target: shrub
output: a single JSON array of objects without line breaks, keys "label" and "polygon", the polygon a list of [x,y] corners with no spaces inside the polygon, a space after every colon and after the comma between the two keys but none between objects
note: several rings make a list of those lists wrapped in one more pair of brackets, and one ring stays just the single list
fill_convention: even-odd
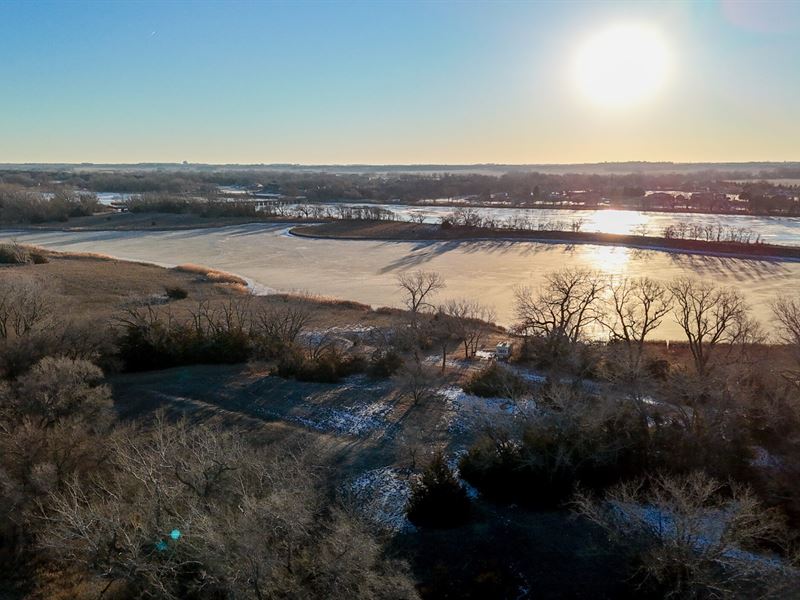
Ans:
[{"label": "shrub", "polygon": [[602,489],[619,481],[640,475],[645,465],[647,437],[641,421],[633,411],[612,401],[607,402],[584,398],[568,400],[550,408],[541,409],[536,418],[525,426],[519,439],[512,439],[506,434],[488,435],[474,445],[462,459],[460,466],[461,476],[488,497],[496,500],[521,502],[536,508],[552,508],[566,501],[578,485],[591,489]]},{"label": "shrub", "polygon": [[30,331],[25,335],[0,339],[0,376],[12,379],[26,372],[36,363],[47,356],[53,356],[87,360],[107,368],[115,367],[113,360],[116,348],[108,329],[97,327],[97,323],[75,321],[67,323],[57,323],[47,329]]},{"label": "shrub", "polygon": [[137,371],[168,368],[190,364],[234,364],[248,361],[250,355],[250,338],[243,332],[227,330],[208,334],[196,331],[185,325],[166,326],[162,324],[128,326],[118,342],[120,357],[128,370]]},{"label": "shrub", "polygon": [[137,371],[168,368],[189,364],[232,364],[246,362],[252,356],[252,339],[245,326],[243,308],[233,301],[218,310],[213,309],[201,302],[192,314],[192,324],[171,318],[170,312],[160,312],[151,306],[130,310],[122,321],[124,328],[118,342],[119,356],[128,370]]},{"label": "shrub", "polygon": [[454,527],[463,524],[470,518],[470,501],[464,488],[446,462],[442,454],[437,453],[418,479],[412,483],[411,495],[406,509],[409,520],[416,525],[425,527],[444,528]]},{"label": "shrub", "polygon": [[649,376],[656,380],[665,381],[668,377],[670,373],[670,364],[668,360],[655,358],[651,358],[645,361],[645,370]]},{"label": "shrub", "polygon": [[385,559],[380,544],[357,518],[341,510],[330,510],[317,467],[294,447],[251,447],[240,429],[225,430],[183,421],[171,426],[159,417],[149,431],[130,427],[117,433],[107,453],[108,472],[82,484],[71,481],[53,493],[42,511],[41,528],[34,543],[61,568],[79,568],[99,582],[119,581],[126,587],[124,597],[179,598],[413,598],[417,596],[401,564]]},{"label": "shrub", "polygon": [[177,286],[169,287],[169,286],[165,288],[165,292],[167,296],[170,300],[180,300],[184,299],[188,297],[188,292],[185,288]]},{"label": "shrub", "polygon": [[337,383],[343,378],[364,371],[366,367],[365,361],[360,356],[343,356],[337,352],[328,352],[316,357],[308,356],[301,348],[295,347],[285,352],[278,362],[275,374],[284,378],[293,378],[301,381],[323,383]]},{"label": "shrub", "polygon": [[520,483],[524,483],[524,476],[520,471],[522,464],[522,454],[520,444],[509,439],[505,432],[493,435],[487,434],[474,444],[462,458],[459,464],[459,468],[461,475],[464,479],[481,491],[483,495],[490,499],[502,501],[511,501],[525,495],[519,487]]},{"label": "shrub", "polygon": [[493,362],[484,369],[470,377],[463,389],[468,393],[482,397],[497,397],[516,398],[528,392],[530,388],[523,378],[508,368]]},{"label": "shrub", "polygon": [[13,265],[27,264],[31,263],[32,259],[29,251],[25,248],[15,243],[5,243],[0,245],[0,264],[15,264]]},{"label": "shrub", "polygon": [[28,373],[18,379],[16,386],[18,401],[14,403],[15,411],[38,422],[42,426],[52,426],[66,419],[78,419],[93,425],[108,418],[111,406],[110,388],[100,384],[103,375],[100,369],[88,361],[63,358],[46,357],[33,366]]},{"label": "shrub", "polygon": [[678,477],[658,477],[617,486],[608,492],[601,503],[583,494],[577,496],[575,506],[581,514],[607,531],[629,555],[636,579],[640,579],[639,592],[648,597],[691,598],[786,597],[790,589],[797,589],[797,574],[783,567],[780,562],[750,552],[766,543],[779,544],[784,540],[779,515],[762,506],[748,488],[735,485],[723,485],[701,472]]},{"label": "shrub", "polygon": [[384,352],[379,352],[373,355],[368,366],[368,373],[372,376],[378,378],[387,378],[396,374],[403,365],[403,360],[399,353],[393,350],[389,350]]}]

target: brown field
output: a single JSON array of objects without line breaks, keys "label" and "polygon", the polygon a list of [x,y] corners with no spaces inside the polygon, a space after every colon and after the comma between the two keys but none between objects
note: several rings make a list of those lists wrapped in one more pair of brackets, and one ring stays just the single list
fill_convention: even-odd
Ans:
[{"label": "brown field", "polygon": [[[86,316],[101,322],[118,315],[135,301],[164,295],[166,288],[184,288],[188,294],[186,299],[169,302],[169,308],[179,314],[196,305],[198,301],[218,302],[249,295],[245,280],[235,275],[200,265],[184,264],[170,269],[151,264],[120,260],[99,254],[55,252],[41,249],[36,250],[49,258],[47,264],[0,265],[0,281],[4,277],[31,277],[44,283],[68,306],[71,316]],[[399,311],[392,309],[380,309],[373,311],[369,306],[355,302],[308,295],[293,295],[278,294],[267,296],[252,296],[254,306],[265,303],[289,301],[312,308],[312,325],[316,327],[332,327],[343,323],[366,326],[379,326],[391,323]]]}]

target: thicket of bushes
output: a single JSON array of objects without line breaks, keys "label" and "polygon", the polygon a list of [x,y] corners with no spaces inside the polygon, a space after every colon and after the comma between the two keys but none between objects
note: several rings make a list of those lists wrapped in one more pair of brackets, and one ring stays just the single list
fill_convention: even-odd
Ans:
[{"label": "thicket of bushes", "polygon": [[205,197],[198,197],[193,195],[160,193],[146,193],[130,197],[125,202],[126,209],[133,213],[149,213],[196,214],[200,216],[209,218],[218,217],[234,217],[255,218],[269,216],[258,211],[255,203],[217,199],[212,195]]},{"label": "thicket of bushes", "polygon": [[281,377],[292,378],[302,381],[325,383],[335,383],[348,376],[364,372],[367,367],[366,360],[361,356],[343,353],[334,348],[329,348],[322,351],[311,352],[307,349],[298,345],[284,351],[279,359],[275,373]]},{"label": "thicket of bushes", "polygon": [[563,390],[550,406],[539,406],[536,416],[524,425],[518,437],[501,431],[487,434],[464,455],[459,466],[462,477],[488,498],[508,502],[516,502],[539,508],[553,508],[568,500],[578,486],[590,489],[601,489],[615,482],[639,475],[646,466],[647,438],[640,419],[633,411],[613,406],[610,402],[582,395],[569,390]]},{"label": "thicket of bushes", "polygon": [[49,262],[46,256],[41,252],[36,249],[14,243],[4,243],[0,245],[0,264],[20,265],[29,264],[45,264]]},{"label": "thicket of bushes", "polygon": [[315,341],[300,339],[309,318],[308,311],[287,304],[254,309],[247,299],[236,299],[215,307],[200,303],[190,310],[190,317],[181,319],[174,317],[170,309],[148,306],[130,310],[122,320],[123,329],[118,341],[119,356],[126,369],[134,371],[160,369],[192,364],[233,364],[255,359],[276,362],[274,371],[278,376],[306,381],[335,383],[344,377],[370,369],[374,373],[390,368],[395,358],[368,360],[357,353],[343,351],[340,340],[323,335]]},{"label": "thicket of bushes", "polygon": [[124,321],[124,328],[118,342],[119,355],[127,370],[135,371],[161,369],[190,364],[232,364],[246,362],[250,357],[252,352],[250,335],[241,322],[227,320],[215,311],[200,309],[191,321],[179,320],[150,306],[139,310],[130,311]]},{"label": "thicket of bushes", "polygon": [[[17,575],[1,572],[5,582],[17,580],[19,588],[3,590],[42,597],[97,598],[213,598],[314,597],[417,598],[404,564],[384,558],[382,548],[363,523],[331,499],[310,451],[292,445],[257,446],[234,428],[220,429],[184,421],[171,423],[161,416],[151,422],[122,425],[113,420],[110,389],[102,384],[102,372],[88,361],[46,357],[21,377],[0,384],[0,557]],[[43,573],[60,575],[49,580]]]},{"label": "thicket of bushes", "polygon": [[477,396],[490,398],[497,397],[516,398],[530,391],[530,386],[522,377],[510,369],[498,363],[494,362],[470,377],[465,384],[463,388],[466,392]]},{"label": "thicket of bushes", "polygon": [[103,209],[94,194],[78,193],[71,190],[60,189],[47,196],[36,191],[11,185],[0,185],[0,223],[11,224],[39,223],[51,221],[65,221],[70,218],[90,215]]}]

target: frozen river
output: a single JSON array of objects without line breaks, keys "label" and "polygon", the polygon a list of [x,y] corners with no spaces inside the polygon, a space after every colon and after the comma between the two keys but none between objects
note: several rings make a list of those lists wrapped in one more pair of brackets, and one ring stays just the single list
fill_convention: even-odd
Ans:
[{"label": "frozen river", "polygon": [[[769,303],[778,295],[800,293],[800,262],[762,261],[690,255],[595,245],[567,245],[524,242],[489,241],[459,242],[396,242],[317,240],[290,236],[286,224],[256,224],[232,227],[178,231],[110,231],[62,232],[0,231],[0,240],[34,244],[57,250],[106,253],[121,258],[173,265],[192,262],[239,274],[263,289],[307,292],[368,303],[374,306],[399,304],[395,281],[397,274],[408,269],[438,270],[447,280],[447,288],[438,298],[471,297],[496,307],[499,322],[507,325],[513,321],[513,288],[517,285],[537,286],[546,273],[564,267],[588,267],[612,275],[647,276],[664,281],[684,275],[710,279],[721,284],[735,287],[745,295],[761,322],[769,323]],[[656,337],[679,339],[679,331],[671,321],[665,321]]]}]

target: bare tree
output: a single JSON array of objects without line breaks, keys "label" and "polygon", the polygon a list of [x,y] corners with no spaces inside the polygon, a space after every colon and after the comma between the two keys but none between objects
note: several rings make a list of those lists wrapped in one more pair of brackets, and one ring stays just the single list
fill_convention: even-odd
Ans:
[{"label": "bare tree", "polygon": [[441,372],[444,373],[446,369],[447,354],[454,341],[458,340],[454,321],[447,316],[441,309],[428,323],[428,333],[435,344],[440,349],[441,355]]},{"label": "bare tree", "polygon": [[600,319],[602,312],[599,300],[605,287],[597,273],[586,269],[563,269],[547,275],[545,285],[535,295],[530,288],[521,287],[515,290],[517,326],[523,333],[546,337],[552,340],[564,340],[571,344],[578,342],[589,327]]},{"label": "bare tree", "polygon": [[603,502],[597,502],[585,495],[578,494],[575,505],[580,513],[609,532],[618,541],[637,555],[645,585],[651,580],[659,586],[668,588],[668,597],[738,597],[744,586],[768,587],[774,578],[787,575],[780,563],[751,553],[747,549],[766,541],[781,542],[782,528],[776,513],[762,506],[749,489],[733,484],[726,486],[699,472],[687,476],[661,477],[648,480],[621,484],[607,493]]},{"label": "bare tree", "polygon": [[286,344],[294,343],[300,334],[307,326],[310,320],[311,314],[306,308],[287,303],[283,305],[272,305],[264,307],[256,311],[255,318],[256,325],[261,333],[266,336]]},{"label": "bare tree", "polygon": [[436,309],[430,302],[431,297],[446,287],[444,279],[439,273],[419,270],[409,273],[401,273],[397,278],[397,284],[404,296],[403,300],[412,317],[412,322],[416,323],[418,315],[426,309]]},{"label": "bare tree", "polygon": [[785,377],[796,386],[800,386],[800,302],[792,298],[786,296],[778,298],[771,307],[778,326],[777,329],[779,339],[790,347],[796,364],[795,368],[785,373]]},{"label": "bare tree", "polygon": [[252,329],[261,355],[269,357],[296,343],[300,335],[310,322],[311,314],[309,310],[301,305],[296,305],[288,301],[282,304],[271,304],[261,307],[254,312]]},{"label": "bare tree", "polygon": [[411,360],[410,364],[406,364],[400,369],[395,377],[395,381],[401,394],[411,397],[415,406],[422,403],[433,395],[437,379],[433,369],[419,360]]},{"label": "bare tree", "polygon": [[218,305],[202,300],[198,302],[196,308],[190,310],[190,316],[193,327],[197,334],[203,336],[210,336],[222,333],[245,335],[249,333],[250,326],[249,295],[237,298],[232,298],[224,303]]},{"label": "bare tree", "polygon": [[87,361],[47,357],[40,361],[16,382],[16,400],[13,404],[20,416],[34,420],[41,427],[51,427],[66,419],[81,420],[92,425],[104,420],[109,421],[111,408],[111,395],[109,387],[101,384],[103,375],[100,369]]},{"label": "bare tree", "polygon": [[736,290],[719,288],[707,282],[685,278],[679,278],[671,283],[669,288],[674,300],[674,314],[676,321],[686,336],[694,362],[696,371],[699,376],[707,375],[712,366],[712,358],[717,347],[721,344],[735,345],[748,342],[753,338],[754,324],[748,317],[748,308],[740,294]]},{"label": "bare tree", "polygon": [[41,329],[51,324],[54,316],[54,305],[52,292],[46,286],[36,280],[20,278],[9,278],[0,281],[0,339],[5,339],[12,333],[18,336],[26,335],[37,329]]},{"label": "bare tree", "polygon": [[626,350],[629,374],[634,376],[639,373],[646,337],[660,325],[666,315],[670,312],[672,300],[668,289],[659,282],[646,278],[612,280],[610,286],[611,296],[608,301],[609,308],[601,319],[602,324],[610,331],[610,340],[623,342]]},{"label": "bare tree", "polygon": [[465,360],[474,357],[487,333],[487,324],[493,322],[496,318],[494,310],[473,300],[463,299],[456,299],[448,301],[440,310],[452,320],[454,336],[463,344]]}]

